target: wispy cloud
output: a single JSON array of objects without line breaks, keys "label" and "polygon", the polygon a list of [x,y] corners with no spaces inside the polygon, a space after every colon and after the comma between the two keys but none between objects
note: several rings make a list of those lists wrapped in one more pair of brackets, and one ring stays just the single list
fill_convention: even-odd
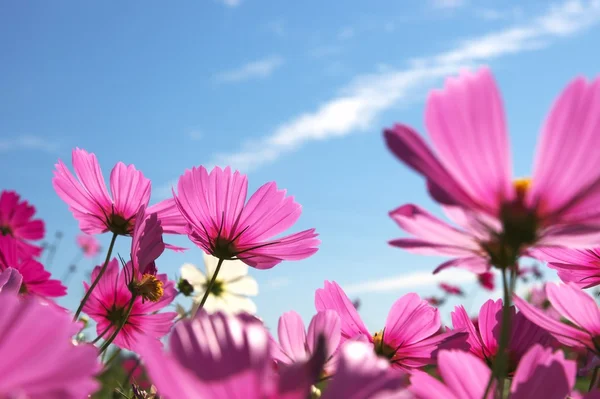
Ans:
[{"label": "wispy cloud", "polygon": [[21,135],[12,138],[4,139],[0,139],[0,152],[20,151],[25,150],[39,151],[53,153],[58,150],[58,145],[54,142],[42,137],[30,135]]},{"label": "wispy cloud", "polygon": [[240,5],[242,1],[243,0],[216,0],[219,2],[229,7],[236,7]]},{"label": "wispy cloud", "polygon": [[436,55],[412,60],[407,68],[389,70],[356,78],[336,97],[320,105],[315,111],[305,112],[275,128],[272,134],[247,143],[238,152],[216,155],[212,164],[230,165],[246,172],[278,159],[285,153],[296,150],[308,142],[340,137],[373,128],[373,124],[383,112],[403,101],[410,101],[421,97],[426,89],[443,77],[456,72],[461,69],[504,56],[546,47],[558,38],[576,33],[600,21],[600,0],[583,1],[571,0],[548,9],[546,13],[530,20],[527,24],[516,25],[482,36],[462,41],[453,49]]},{"label": "wispy cloud", "polygon": [[341,29],[338,34],[338,39],[341,40],[347,40],[352,38],[355,34],[355,30],[351,27],[346,27],[342,29]]},{"label": "wispy cloud", "polygon": [[446,8],[444,9],[453,8],[458,8],[463,6],[466,4],[466,0],[432,0],[432,3],[435,8]]},{"label": "wispy cloud", "polygon": [[474,12],[476,16],[484,20],[490,21],[512,19],[518,19],[523,17],[524,13],[522,7],[516,6],[505,10],[485,8],[483,9],[476,9]]},{"label": "wispy cloud", "polygon": [[272,278],[266,281],[264,284],[265,287],[272,290],[279,289],[287,286],[291,283],[291,279],[287,277],[275,277],[277,278]]},{"label": "wispy cloud", "polygon": [[265,29],[269,32],[275,35],[275,36],[283,38],[287,35],[287,25],[285,21],[286,20],[279,18],[281,19],[277,19],[270,22],[265,25]]},{"label": "wispy cloud", "polygon": [[449,269],[433,275],[430,271],[405,274],[369,281],[344,286],[344,291],[348,294],[380,293],[407,289],[414,290],[417,288],[437,286],[441,282],[445,282],[453,284],[457,284],[472,283],[476,281],[476,276],[471,272],[461,269]]},{"label": "wispy cloud", "polygon": [[202,139],[203,138],[203,134],[202,131],[198,130],[192,130],[188,132],[188,137],[193,141],[197,141]]},{"label": "wispy cloud", "polygon": [[283,65],[284,61],[282,57],[278,56],[271,56],[266,58],[250,62],[232,70],[221,72],[214,76],[214,81],[221,83],[231,83],[243,81],[251,79],[263,79],[270,76],[274,71]]}]

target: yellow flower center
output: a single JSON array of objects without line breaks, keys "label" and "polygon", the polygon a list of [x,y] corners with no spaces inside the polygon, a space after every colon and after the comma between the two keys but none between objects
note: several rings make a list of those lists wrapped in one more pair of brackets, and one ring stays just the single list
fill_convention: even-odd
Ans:
[{"label": "yellow flower center", "polygon": [[392,347],[383,342],[384,333],[383,329],[373,335],[374,350],[376,354],[389,360],[392,359],[396,352],[396,350]]},{"label": "yellow flower center", "polygon": [[144,300],[148,300],[152,302],[156,302],[161,299],[164,293],[162,281],[158,280],[155,275],[148,274],[144,274],[141,280],[134,282],[133,287],[133,292],[137,295],[141,296]]},{"label": "yellow flower center", "polygon": [[515,189],[517,196],[517,198],[522,199],[520,200],[524,199],[527,192],[530,189],[532,181],[531,178],[518,178],[513,181],[513,185]]}]

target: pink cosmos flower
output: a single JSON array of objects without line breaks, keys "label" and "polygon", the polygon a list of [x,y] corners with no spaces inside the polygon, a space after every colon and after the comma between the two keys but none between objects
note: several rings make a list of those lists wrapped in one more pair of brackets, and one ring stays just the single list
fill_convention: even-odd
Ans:
[{"label": "pink cosmos flower", "polygon": [[92,258],[96,256],[100,250],[100,244],[98,240],[93,236],[86,234],[79,234],[76,238],[76,242],[83,252],[86,257]]},{"label": "pink cosmos flower", "polygon": [[86,344],[74,345],[71,337],[80,330],[82,326],[71,321],[71,315],[57,308],[40,303],[36,297],[19,298],[13,294],[2,292],[0,296],[0,347],[0,397],[7,398],[54,399],[78,399],[87,397],[99,388],[99,384],[93,377],[101,370],[95,346]]},{"label": "pink cosmos flower", "polygon": [[588,349],[600,356],[600,350],[597,344],[600,339],[600,310],[594,299],[572,283],[559,285],[553,284],[546,284],[546,292],[549,302],[561,316],[568,320],[572,325],[561,322],[547,315],[541,310],[528,303],[515,295],[514,301],[520,312],[532,322],[545,329],[561,343],[574,348]]},{"label": "pink cosmos flower", "polygon": [[189,238],[206,252],[220,259],[240,259],[250,266],[260,269],[270,269],[284,260],[300,260],[308,257],[316,252],[319,241],[313,228],[287,236],[269,240],[292,226],[298,219],[301,213],[301,206],[294,201],[293,197],[286,197],[286,190],[278,190],[274,182],[267,183],[258,189],[246,203],[248,178],[237,171],[233,173],[229,167],[223,170],[216,166],[209,174],[203,166],[186,171],[180,178],[178,184],[178,193],[174,195],[175,201],[182,214],[190,225]]},{"label": "pink cosmos flower", "polygon": [[306,332],[303,322],[299,314],[294,311],[286,312],[279,318],[278,331],[279,345],[275,341],[272,346],[272,356],[277,362],[285,364],[292,364],[300,362],[305,362],[312,357],[318,345],[320,335],[325,341],[325,372],[330,376],[335,370],[335,355],[337,351],[341,337],[340,323],[340,319],[337,313],[331,309],[326,311],[319,312],[313,317]]},{"label": "pink cosmos flower", "polygon": [[480,285],[485,289],[489,291],[493,291],[495,287],[495,277],[493,273],[491,272],[483,272],[485,273],[478,274],[477,278]]},{"label": "pink cosmos flower", "polygon": [[[415,372],[411,377],[411,385],[408,389],[416,395],[416,399],[480,399],[484,396],[491,371],[480,359],[467,352],[452,350],[439,352],[438,369],[442,377],[442,382],[424,372]],[[576,363],[570,360],[566,360],[563,353],[559,351],[553,353],[551,349],[535,344],[523,357],[512,380],[509,399],[531,399],[535,398],[554,399],[564,399],[569,395],[575,384]],[[487,399],[494,398],[493,389],[490,389]]]},{"label": "pink cosmos flower", "polygon": [[424,298],[425,302],[426,301],[431,305],[437,307],[443,305],[445,301],[443,298],[438,298],[434,296]]},{"label": "pink cosmos flower", "polygon": [[444,283],[440,283],[439,286],[442,290],[448,294],[452,295],[463,296],[464,294],[460,287],[451,285],[452,284]]},{"label": "pink cosmos flower", "polygon": [[21,287],[22,281],[22,276],[16,269],[8,268],[0,273],[0,292],[11,293],[15,295],[18,294]]},{"label": "pink cosmos flower", "polygon": [[549,267],[556,270],[560,279],[565,282],[573,282],[583,289],[594,287],[600,284],[600,248],[586,249],[550,248],[542,248],[532,252],[531,256],[547,262]]},{"label": "pink cosmos flower", "polygon": [[209,314],[201,310],[195,319],[178,322],[175,326],[169,340],[169,352],[165,353],[154,345],[142,345],[139,350],[148,372],[161,397],[172,398],[251,399],[305,399],[309,394],[311,384],[315,382],[323,362],[311,360],[307,363],[281,368],[278,376],[273,370],[269,334],[259,320],[247,315],[228,315],[220,312]]},{"label": "pink cosmos flower", "polygon": [[340,315],[342,343],[353,338],[371,343],[375,352],[379,355],[388,359],[393,367],[408,370],[424,366],[435,362],[435,354],[441,345],[451,344],[460,345],[466,334],[460,334],[456,332],[438,333],[441,327],[439,311],[420,298],[417,294],[411,293],[403,296],[392,305],[383,330],[371,335],[347,296],[338,284],[334,282],[325,281],[324,289],[317,289],[315,296],[315,304],[317,311],[334,310]]},{"label": "pink cosmos flower", "polygon": [[373,398],[382,399],[392,399],[413,398],[403,389],[407,384],[407,375],[399,370],[390,367],[389,363],[375,354],[370,346],[363,342],[349,341],[340,348],[338,368],[336,374],[328,384],[326,389],[321,398],[326,399],[369,399]]},{"label": "pink cosmos flower", "polygon": [[19,201],[20,197],[16,192],[3,190],[0,194],[0,235],[8,237],[16,241],[18,250],[19,257],[23,259],[40,256],[42,248],[29,242],[42,239],[45,233],[45,229],[44,222],[39,219],[31,219],[35,213],[35,208],[26,201]]},{"label": "pink cosmos flower", "polygon": [[[111,172],[110,179],[111,197],[108,193],[103,175],[95,155],[77,147],[72,153],[72,161],[77,180],[71,173],[60,159],[56,165],[52,182],[55,190],[61,199],[66,202],[74,216],[79,222],[80,229],[87,234],[96,234],[110,231],[116,234],[125,235],[132,234],[135,223],[135,217],[141,206],[148,206],[151,190],[151,182],[139,171],[132,165],[127,166],[121,162],[117,163]],[[169,199],[148,208],[147,213],[157,213],[162,222],[165,233],[183,234],[185,230],[185,220],[177,213],[177,209],[173,200]]]},{"label": "pink cosmos flower", "polygon": [[[169,332],[173,324],[173,319],[177,316],[177,312],[153,313],[161,310],[171,303],[177,294],[173,282],[168,280],[165,274],[155,275],[155,280],[161,283],[155,287],[163,292],[159,293],[157,302],[149,301],[140,296],[135,299],[130,315],[126,323],[115,339],[114,344],[125,349],[136,351],[144,337],[150,337],[156,343]],[[97,324],[97,333],[105,338],[110,337],[115,330],[115,326],[121,323],[131,299],[131,292],[128,287],[129,281],[124,270],[119,268],[118,260],[114,259],[109,263],[105,272],[83,308],[84,312],[88,314]],[[91,275],[91,282],[96,279],[102,266],[96,266]],[[85,290],[89,288],[88,284],[84,282]]]},{"label": "pink cosmos flower", "polygon": [[152,385],[145,374],[144,367],[140,363],[138,359],[134,357],[129,357],[124,359],[121,366],[122,366],[123,370],[129,377],[129,382],[138,386],[143,389],[150,389]]},{"label": "pink cosmos flower", "polygon": [[58,280],[51,279],[51,274],[45,270],[43,265],[32,258],[21,260],[17,257],[18,244],[13,240],[5,236],[0,236],[0,270],[4,270],[12,268],[18,271],[22,277],[22,284],[19,292],[46,297],[58,297],[66,295],[66,287]]},{"label": "pink cosmos flower", "polygon": [[540,287],[532,287],[529,293],[529,302],[535,307],[541,310],[548,316],[556,320],[560,320],[561,316],[551,304],[546,293],[545,284]]},{"label": "pink cosmos flower", "polygon": [[[463,306],[456,306],[451,315],[453,328],[468,331],[468,337],[467,341],[470,346],[470,351],[478,357],[490,364],[494,361],[498,351],[502,313],[502,300],[494,301],[490,299],[482,305],[479,314],[477,328],[472,322]],[[511,329],[509,337],[508,351],[509,363],[508,367],[509,373],[514,371],[521,358],[533,345],[538,344],[549,347],[553,342],[552,337],[543,329],[531,322],[520,313],[515,313],[515,308],[511,306]]]},{"label": "pink cosmos flower", "polygon": [[[426,178],[430,195],[442,205],[464,208],[468,214],[468,222],[492,233],[492,241],[472,240],[478,236],[454,229],[436,220],[427,220],[427,225],[410,227],[418,231],[416,243],[411,247],[408,242],[403,243],[410,249],[431,253],[456,255],[468,259],[478,253],[495,258],[502,255],[501,251],[508,247],[519,254],[532,246],[588,246],[598,240],[600,221],[600,157],[595,156],[595,145],[600,127],[600,78],[588,83],[583,77],[573,80],[557,99],[542,129],[541,139],[532,178],[512,180],[507,129],[500,93],[489,69],[483,68],[474,73],[464,72],[459,77],[448,78],[444,89],[431,92],[426,104],[425,123],[437,155],[436,156],[414,130],[405,125],[397,125],[385,131],[385,139],[390,150],[403,162]],[[474,268],[474,259],[462,267]],[[428,227],[430,235],[423,233]],[[425,220],[430,215],[420,215]]]},{"label": "pink cosmos flower", "polygon": [[162,239],[163,229],[162,224],[156,213],[149,213],[144,206],[141,206],[136,217],[137,222],[133,231],[131,251],[131,260],[134,271],[141,275],[148,273],[155,275],[156,271],[155,261],[163,253],[166,246]]}]

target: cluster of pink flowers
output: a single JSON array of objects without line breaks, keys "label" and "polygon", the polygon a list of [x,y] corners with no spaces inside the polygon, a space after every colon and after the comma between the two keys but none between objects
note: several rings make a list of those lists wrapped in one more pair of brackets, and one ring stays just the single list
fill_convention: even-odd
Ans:
[{"label": "cluster of pink flowers", "polygon": [[[320,243],[314,228],[281,237],[299,219],[302,207],[273,182],[265,184],[248,198],[248,177],[230,169],[195,167],[183,172],[169,199],[150,206],[151,183],[140,170],[119,162],[110,173],[110,195],[96,156],[78,148],[71,153],[75,175],[59,160],[52,183],[57,194],[68,206],[83,233],[76,238],[82,254],[93,259],[101,250],[96,234],[111,233],[104,261],[93,269],[82,300],[74,314],[54,303],[54,298],[66,295],[66,287],[49,273],[40,261],[44,222],[33,218],[36,209],[13,192],[4,190],[0,196],[0,309],[0,398],[85,398],[102,389],[113,358],[123,349],[136,354],[121,363],[126,378],[111,385],[113,392],[129,398],[361,399],[395,399],[600,398],[600,310],[595,299],[582,290],[600,285],[600,158],[594,153],[600,130],[600,80],[575,79],[558,98],[542,130],[541,143],[532,178],[512,181],[506,122],[499,92],[488,68],[448,79],[444,89],[432,91],[427,101],[425,123],[435,149],[435,154],[411,127],[399,124],[384,132],[388,147],[400,160],[425,177],[429,193],[456,227],[409,203],[389,212],[392,219],[411,236],[392,240],[389,244],[415,253],[450,256],[436,271],[456,266],[477,273],[477,281],[488,292],[501,287],[504,298],[485,302],[474,319],[459,304],[450,315],[451,326],[443,325],[439,307],[449,296],[468,297],[461,287],[441,282],[444,297],[423,299],[411,292],[395,300],[381,329],[369,330],[339,283],[328,281],[314,293],[315,313],[307,328],[297,311],[282,314],[275,335],[257,318],[248,314],[208,313],[203,307],[221,269],[234,259],[258,270],[270,269],[285,261],[306,259],[316,252]],[[159,262],[164,250],[184,251],[163,241],[164,234],[183,235],[218,262],[196,310],[183,315],[166,310],[178,294],[190,295],[190,283],[170,281]],[[518,265],[524,256],[548,262],[563,282],[535,289],[528,301],[515,294],[516,284],[526,274],[540,275],[537,269],[526,270]],[[124,237],[131,242],[126,259],[113,257],[115,241]],[[95,321],[96,337],[89,341],[83,332],[88,324],[82,312]],[[590,379],[588,393],[575,390],[576,380],[581,377]]]}]

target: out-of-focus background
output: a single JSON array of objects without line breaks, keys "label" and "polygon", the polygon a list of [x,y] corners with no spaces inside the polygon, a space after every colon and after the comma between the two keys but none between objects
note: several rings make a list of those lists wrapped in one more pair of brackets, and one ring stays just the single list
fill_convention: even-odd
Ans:
[{"label": "out-of-focus background", "polygon": [[[386,214],[403,203],[415,202],[439,215],[439,208],[427,197],[423,180],[398,162],[383,145],[382,128],[402,121],[423,132],[424,102],[429,89],[441,86],[445,76],[484,64],[491,65],[503,94],[509,123],[516,177],[529,175],[539,128],[554,98],[573,76],[600,74],[600,1],[466,1],[456,0],[323,2],[319,1],[202,0],[171,3],[132,1],[77,2],[61,1],[0,2],[0,189],[13,189],[38,208],[37,215],[46,221],[48,242],[53,242],[56,230],[64,234],[50,269],[56,279],[65,276],[78,250],[74,242],[79,226],[51,186],[53,165],[60,158],[70,166],[71,149],[77,146],[97,154],[107,180],[115,162],[132,163],[153,181],[152,203],[168,197],[181,172],[193,166],[230,165],[249,175],[251,191],[273,179],[303,204],[303,215],[293,231],[316,226],[322,242],[319,252],[306,261],[283,263],[269,271],[250,270],[259,283],[258,313],[272,329],[281,313],[295,308],[306,320],[314,313],[314,292],[326,280],[336,280],[352,298],[361,298],[361,314],[372,331],[379,330],[393,301],[410,290],[425,296],[437,293],[439,280],[461,285],[465,291],[478,293],[465,300],[468,310],[475,311],[490,294],[478,289],[471,274],[449,271],[433,278],[430,271],[445,259],[412,255],[388,246],[387,241],[403,235]],[[184,255],[168,251],[158,261],[158,268],[174,279],[185,261],[202,267],[202,253],[184,237],[168,237],[167,242],[191,248]],[[103,257],[102,253],[93,261],[81,260],[75,273],[69,276],[69,295],[59,301],[74,310],[83,293],[82,281]],[[130,238],[118,238],[117,252],[127,257]],[[451,299],[443,308],[445,321],[455,301]],[[105,249],[110,237],[100,236]],[[556,279],[552,271],[546,271],[548,280]]]}]

